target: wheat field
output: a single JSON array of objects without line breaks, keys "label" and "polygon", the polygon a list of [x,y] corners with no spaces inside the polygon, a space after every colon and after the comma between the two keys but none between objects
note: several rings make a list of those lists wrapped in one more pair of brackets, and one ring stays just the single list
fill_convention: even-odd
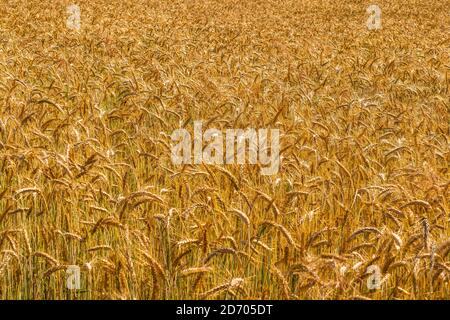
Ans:
[{"label": "wheat field", "polygon": [[[450,115],[450,0],[349,1],[289,0],[77,0],[71,1],[3,0],[0,5],[0,299],[450,299]],[[176,165],[171,162],[171,132],[181,127],[190,130],[197,119],[209,128],[279,128],[281,166],[277,175],[261,176],[259,164],[210,165],[206,164]],[[367,7],[374,3],[382,9],[382,29],[369,31]],[[81,15],[80,30],[67,29],[67,5],[78,4]],[[66,288],[68,266],[81,267],[81,289]],[[369,287],[375,274],[378,278],[377,288]]]}]

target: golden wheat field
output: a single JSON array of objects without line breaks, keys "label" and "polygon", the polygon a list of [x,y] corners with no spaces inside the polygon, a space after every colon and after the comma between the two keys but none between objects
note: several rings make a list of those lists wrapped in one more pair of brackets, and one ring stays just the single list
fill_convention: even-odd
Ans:
[{"label": "golden wheat field", "polygon": [[[0,4],[0,299],[450,299],[450,98],[450,0],[349,1],[289,0],[43,0],[2,0]],[[203,121],[203,128],[234,129],[258,128],[279,129],[281,164],[276,175],[261,175],[259,164],[174,164],[171,158],[172,132],[180,127],[192,132],[194,121]],[[381,8],[382,29],[368,30],[366,8],[374,3]],[[74,3],[80,7],[80,30],[67,28],[67,6]],[[79,266],[81,289],[67,287],[68,267]]]}]

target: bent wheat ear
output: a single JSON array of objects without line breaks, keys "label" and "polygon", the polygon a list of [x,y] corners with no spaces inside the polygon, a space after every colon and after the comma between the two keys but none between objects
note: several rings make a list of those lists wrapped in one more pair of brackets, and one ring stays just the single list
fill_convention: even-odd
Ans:
[{"label": "bent wheat ear", "polygon": [[242,211],[237,209],[232,209],[231,212],[235,213],[241,220],[242,222],[248,226],[249,224],[250,226],[250,220],[246,214]]},{"label": "bent wheat ear", "polygon": [[213,268],[209,267],[193,267],[191,268],[185,269],[180,272],[180,273],[182,276],[186,276],[201,273],[205,273],[213,271]]},{"label": "bent wheat ear", "polygon": [[34,251],[33,256],[45,258],[44,259],[49,262],[53,265],[59,265],[59,264],[58,260],[57,260],[48,254],[44,252],[35,252]]}]

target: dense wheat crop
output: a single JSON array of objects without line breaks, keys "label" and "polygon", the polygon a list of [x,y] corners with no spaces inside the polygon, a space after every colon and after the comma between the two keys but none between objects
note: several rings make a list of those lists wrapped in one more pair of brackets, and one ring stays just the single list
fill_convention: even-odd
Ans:
[{"label": "dense wheat crop", "polygon": [[[449,168],[450,4],[448,0],[349,1],[281,0],[82,0],[72,1],[2,0],[0,6],[0,299],[438,299],[450,297],[450,179]],[[209,128],[279,128],[282,164],[277,175],[261,176],[259,165],[174,165],[171,159],[171,132],[181,127],[190,130],[197,119]],[[373,3],[382,9],[382,30],[368,30],[366,8]],[[71,265],[81,266],[81,290],[68,290],[66,269]],[[67,29],[67,6],[74,3],[80,6],[81,30]],[[377,289],[367,285],[374,269],[380,277]]]}]

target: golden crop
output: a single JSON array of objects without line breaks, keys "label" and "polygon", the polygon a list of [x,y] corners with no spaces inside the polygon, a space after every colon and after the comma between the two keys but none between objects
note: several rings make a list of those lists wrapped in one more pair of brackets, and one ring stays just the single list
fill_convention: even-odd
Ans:
[{"label": "golden crop", "polygon": [[[449,299],[450,293],[450,175],[449,170],[450,2],[439,0],[356,1],[278,0],[76,0],[81,12],[81,30],[71,30],[66,27],[68,1],[5,0],[0,3],[0,299]],[[171,161],[171,132],[181,127],[190,130],[197,119],[206,127],[223,129],[252,127],[280,129],[282,162],[278,175],[262,176],[258,165],[174,165]],[[367,7],[375,2],[382,10],[382,30],[367,30]],[[73,264],[81,267],[82,289],[73,291],[66,287],[66,269]],[[382,282],[377,290],[366,285],[373,269],[379,268]]]}]

